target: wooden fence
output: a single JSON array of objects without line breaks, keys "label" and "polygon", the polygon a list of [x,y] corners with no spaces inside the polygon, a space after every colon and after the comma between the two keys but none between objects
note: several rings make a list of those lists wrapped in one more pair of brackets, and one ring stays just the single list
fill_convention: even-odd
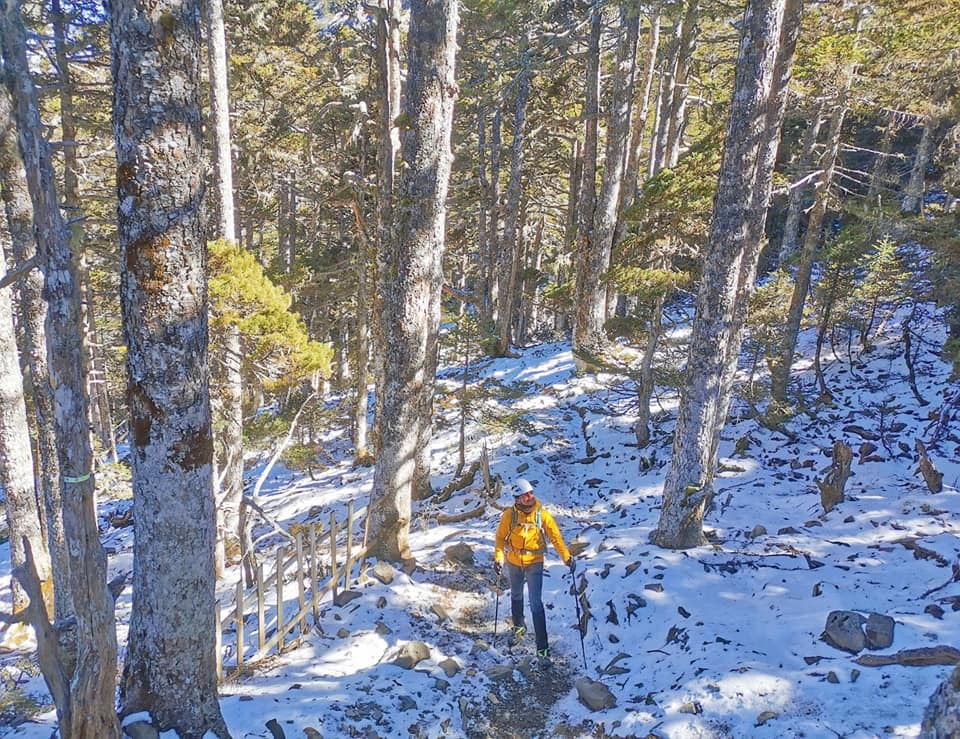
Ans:
[{"label": "wooden fence", "polygon": [[[282,653],[296,629],[296,639],[302,638],[308,630],[308,615],[316,623],[321,599],[329,592],[335,599],[342,580],[344,590],[354,581],[352,571],[355,564],[360,563],[357,574],[359,579],[367,553],[367,518],[362,545],[354,549],[354,526],[356,518],[353,501],[349,501],[346,526],[340,530],[334,512],[330,516],[328,532],[322,532],[322,524],[311,523],[293,536],[294,544],[276,548],[271,575],[264,577],[264,563],[257,564],[254,585],[245,593],[242,577],[237,584],[234,604],[226,615],[221,615],[221,604],[217,603],[217,629],[218,679],[223,680],[223,633],[233,625],[236,629],[235,664],[237,672],[246,664],[257,662],[272,650]],[[342,533],[344,550],[342,562],[338,557],[338,539]]]}]

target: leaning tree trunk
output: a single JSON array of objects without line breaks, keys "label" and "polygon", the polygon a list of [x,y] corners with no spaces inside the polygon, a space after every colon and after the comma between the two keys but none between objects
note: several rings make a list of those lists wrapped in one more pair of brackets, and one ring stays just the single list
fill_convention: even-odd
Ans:
[{"label": "leaning tree trunk", "polygon": [[830,193],[839,152],[842,129],[847,107],[847,97],[853,78],[854,66],[852,61],[845,66],[836,102],[836,107],[831,117],[826,146],[820,161],[821,176],[816,187],[814,205],[810,213],[794,281],[794,286],[778,351],[771,369],[771,398],[779,403],[785,403],[789,378],[799,334],[804,306],[810,286],[815,259],[823,238],[823,229],[828,209]]},{"label": "leaning tree trunk", "polygon": [[699,0],[689,0],[685,12],[682,31],[679,41],[679,51],[675,73],[675,82],[667,122],[667,133],[664,149],[663,166],[675,168],[678,164],[687,117],[687,109],[690,71],[697,38],[697,23],[699,12]]},{"label": "leaning tree trunk", "polygon": [[382,418],[379,423],[380,447],[374,475],[370,510],[372,547],[379,558],[392,561],[410,558],[409,533],[412,500],[417,482],[427,471],[417,468],[432,431],[432,402],[438,346],[440,294],[443,278],[441,261],[444,241],[445,203],[452,160],[450,141],[456,87],[454,73],[457,18],[456,0],[415,0],[410,7],[408,82],[405,115],[408,125],[403,142],[404,169],[398,188],[389,248],[381,253],[382,322],[386,349],[386,382],[377,389],[382,396]]},{"label": "leaning tree trunk", "polygon": [[[9,532],[11,566],[16,567],[26,564],[26,545],[32,549],[39,579],[43,582],[51,579],[51,564],[41,526],[40,510],[34,488],[33,460],[27,419],[23,380],[14,330],[13,311],[9,287],[0,288],[0,479],[6,499],[5,506]],[[25,609],[28,601],[27,595],[19,583],[14,581],[13,594],[13,612],[17,613]],[[0,280],[6,273],[5,265],[0,260]],[[0,256],[6,251],[0,248]]]},{"label": "leaning tree trunk", "polygon": [[[69,582],[69,567],[61,513],[56,442],[52,418],[53,401],[47,373],[46,345],[43,328],[47,308],[41,297],[42,277],[38,270],[31,269],[19,278],[20,324],[23,330],[23,344],[32,381],[39,454],[39,473],[36,486],[41,498],[37,513],[39,530],[46,530],[46,541],[33,541],[32,546],[38,563],[47,561],[53,581],[54,614],[59,618],[65,618],[73,613]],[[11,100],[6,87],[0,89],[0,193],[3,199],[12,255],[15,267],[23,267],[36,257],[36,247],[33,232],[33,216],[23,163],[16,139]],[[11,553],[13,566],[24,562],[22,536],[15,534],[11,525]],[[24,440],[12,441],[14,449],[26,442],[20,456],[30,451],[29,427],[23,425]],[[31,500],[35,500],[32,457],[26,471]],[[12,305],[8,288],[0,288],[0,301],[6,300]],[[18,585],[15,589],[15,608],[22,604],[21,591]],[[18,363],[15,370],[21,379],[19,393],[23,394],[22,374]],[[10,474],[14,479],[20,476],[13,470],[17,463],[11,462]],[[14,343],[9,359],[16,356],[17,347]],[[11,313],[11,330],[15,322]],[[39,572],[41,580],[48,575]],[[9,391],[17,392],[14,384]],[[1,353],[6,358],[8,349]]]},{"label": "leaning tree trunk", "polygon": [[532,73],[531,66],[531,50],[528,46],[528,40],[525,35],[521,41],[521,55],[520,70],[517,77],[513,137],[511,152],[511,163],[505,208],[504,229],[497,256],[497,345],[495,354],[500,357],[508,354],[514,320],[514,308],[517,304],[517,276],[519,264],[518,228],[522,190],[522,179],[524,163],[524,133],[527,104]]},{"label": "leaning tree trunk", "polygon": [[725,421],[748,300],[753,286],[771,180],[802,9],[801,0],[749,0],[745,13],[733,98],[704,267],[697,299],[685,381],[682,390],[670,467],[666,477],[660,518],[651,538],[658,545],[670,548],[688,548],[704,543],[702,527],[704,512],[712,494],[719,436]]},{"label": "leaning tree trunk", "polygon": [[[650,25],[644,57],[644,77],[631,122],[631,138],[627,161],[625,167],[618,211],[620,216],[636,197],[640,178],[640,168],[643,156],[647,122],[649,113],[650,97],[655,72],[657,51],[659,47],[660,37],[661,11],[657,7],[650,18]],[[627,231],[627,221],[619,216],[614,239],[614,250],[623,241]]]},{"label": "leaning tree trunk", "polygon": [[77,641],[77,664],[71,681],[69,705],[57,707],[62,739],[109,738],[120,736],[114,705],[117,649],[113,602],[106,585],[106,555],[99,538],[94,499],[93,457],[89,437],[89,403],[83,371],[82,320],[77,268],[70,249],[70,235],[59,209],[51,156],[42,128],[37,97],[28,68],[25,33],[17,0],[3,0],[0,21],[0,37],[7,84],[14,102],[14,114],[33,208],[38,257],[44,276],[44,293],[48,306],[46,325],[50,382],[56,388],[54,414],[61,479],[64,528],[70,560],[71,589],[74,595]]},{"label": "leaning tree trunk", "polygon": [[808,190],[809,181],[813,174],[813,158],[823,118],[823,103],[818,106],[817,111],[804,132],[801,145],[801,151],[797,167],[796,180],[790,187],[781,243],[778,258],[778,266],[783,267],[797,250],[798,245],[804,196]]},{"label": "leaning tree trunk", "polygon": [[576,319],[573,336],[573,352],[575,357],[584,357],[587,361],[602,354],[606,348],[607,286],[603,277],[609,267],[618,212],[625,160],[629,149],[629,123],[633,95],[637,45],[639,32],[639,10],[634,3],[622,3],[620,9],[620,24],[616,68],[613,78],[604,166],[599,196],[594,211],[593,226],[579,260]]},{"label": "leaning tree trunk", "polygon": [[214,549],[215,519],[212,471],[212,438],[209,397],[206,249],[200,217],[203,189],[202,129],[200,111],[200,0],[143,4],[132,0],[116,0],[112,6],[110,34],[114,77],[114,131],[118,161],[119,231],[121,250],[121,308],[126,342],[134,504],[134,549],[133,598],[127,654],[121,688],[122,714],[148,711],[159,728],[197,739],[207,733],[229,737],[217,698]]}]

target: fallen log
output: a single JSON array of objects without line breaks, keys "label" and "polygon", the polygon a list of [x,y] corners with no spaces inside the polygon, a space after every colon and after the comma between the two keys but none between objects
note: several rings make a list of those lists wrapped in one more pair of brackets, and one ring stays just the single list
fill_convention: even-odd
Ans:
[{"label": "fallen log", "polygon": [[894,664],[910,666],[955,665],[960,663],[960,649],[948,646],[936,646],[901,650],[893,654],[887,655],[867,654],[859,657],[853,661],[862,666],[885,666]]},{"label": "fallen log", "polygon": [[443,514],[441,513],[436,515],[436,521],[440,524],[446,524],[458,522],[481,516],[485,511],[486,507],[486,503],[482,503],[474,509],[456,514]]}]

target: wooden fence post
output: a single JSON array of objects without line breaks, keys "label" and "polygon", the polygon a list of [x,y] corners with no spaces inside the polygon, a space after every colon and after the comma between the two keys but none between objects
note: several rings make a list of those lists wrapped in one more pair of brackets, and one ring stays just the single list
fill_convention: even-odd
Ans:
[{"label": "wooden fence post", "polygon": [[266,626],[264,581],[263,572],[263,563],[258,563],[255,570],[256,576],[256,589],[257,603],[258,625],[258,648],[262,650],[266,641]]},{"label": "wooden fence post", "polygon": [[[304,566],[302,534],[298,530],[295,539],[297,571],[298,599],[298,613],[302,613],[306,602],[305,595]],[[299,633],[302,638],[306,631],[306,618],[301,616]]]},{"label": "wooden fence post", "polygon": [[352,568],[353,531],[354,521],[354,501],[351,499],[348,503],[347,526],[346,551],[346,563],[344,581],[344,589],[348,590],[350,587]]},{"label": "wooden fence post", "polygon": [[218,684],[222,682],[223,674],[222,663],[223,659],[222,640],[221,617],[221,607],[218,600],[215,605],[215,654],[217,655],[216,664],[216,671]]},{"label": "wooden fence post", "polygon": [[283,629],[284,623],[284,601],[283,597],[284,575],[283,561],[284,559],[284,550],[282,546],[278,546],[276,560],[276,596],[277,630],[280,635],[278,643],[278,653],[283,653],[284,647]]},{"label": "wooden fence post", "polygon": [[236,649],[238,670],[243,665],[244,645],[244,618],[243,609],[244,587],[243,580],[237,582],[236,591],[236,626],[237,642]]},{"label": "wooden fence post", "polygon": [[331,568],[331,580],[333,584],[332,597],[335,599],[337,595],[337,584],[338,580],[337,559],[336,553],[337,547],[336,540],[337,528],[335,514],[331,511],[330,518],[330,546]]},{"label": "wooden fence post", "polygon": [[313,608],[314,624],[318,622],[319,586],[318,576],[317,549],[317,544],[316,523],[310,523],[309,545],[311,593]]}]

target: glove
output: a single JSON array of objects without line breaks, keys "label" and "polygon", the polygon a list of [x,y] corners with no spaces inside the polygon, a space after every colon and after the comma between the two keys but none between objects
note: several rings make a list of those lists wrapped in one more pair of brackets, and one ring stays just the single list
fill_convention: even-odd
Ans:
[{"label": "glove", "polygon": [[571,575],[575,574],[576,568],[576,563],[574,558],[571,556],[567,562],[567,565],[570,571]]},{"label": "glove", "polygon": [[501,562],[497,561],[493,565],[494,572],[499,578],[502,574],[503,567]]}]

